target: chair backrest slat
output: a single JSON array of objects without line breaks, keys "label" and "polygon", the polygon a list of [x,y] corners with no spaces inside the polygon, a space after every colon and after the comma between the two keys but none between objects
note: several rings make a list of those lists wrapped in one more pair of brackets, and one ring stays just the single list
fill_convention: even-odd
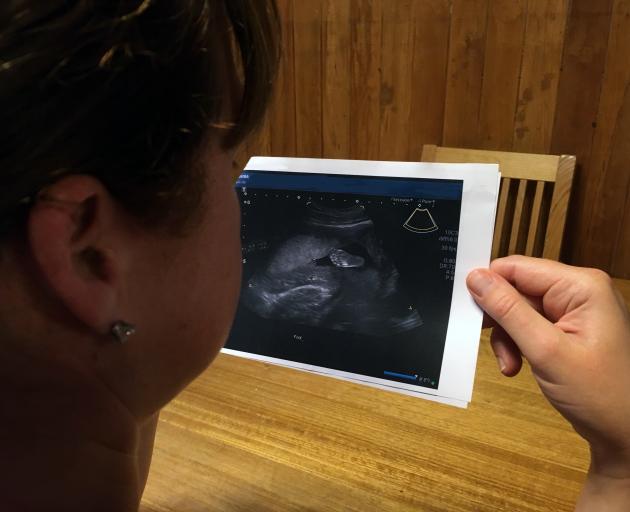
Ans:
[{"label": "chair backrest slat", "polygon": [[536,247],[536,243],[538,232],[541,227],[541,210],[543,199],[543,195],[545,186],[545,182],[541,181],[537,181],[536,184],[535,195],[534,195],[527,239],[525,254],[528,256],[533,256],[537,253],[540,253],[540,248]]},{"label": "chair backrest slat", "polygon": [[506,229],[506,214],[510,192],[511,182],[511,178],[502,179],[498,203],[492,250],[492,259],[498,258],[504,243]]},{"label": "chair backrest slat", "polygon": [[560,157],[557,175],[550,206],[549,217],[550,220],[547,226],[545,241],[545,246],[543,252],[543,257],[551,259],[558,259],[561,251],[568,210],[574,177],[576,162],[575,156],[569,155],[564,155]]},{"label": "chair backrest slat", "polygon": [[516,254],[523,251],[525,247],[523,235],[523,227],[526,221],[527,215],[527,203],[526,199],[527,189],[527,181],[522,179],[518,183],[518,188],[512,221],[512,225],[508,254]]},{"label": "chair backrest slat", "polygon": [[522,179],[551,182],[555,182],[559,164],[560,157],[556,155],[532,154],[458,148],[443,147],[432,145],[425,145],[423,149],[422,161],[431,162],[456,163],[498,163],[501,168],[503,177],[508,178]]}]

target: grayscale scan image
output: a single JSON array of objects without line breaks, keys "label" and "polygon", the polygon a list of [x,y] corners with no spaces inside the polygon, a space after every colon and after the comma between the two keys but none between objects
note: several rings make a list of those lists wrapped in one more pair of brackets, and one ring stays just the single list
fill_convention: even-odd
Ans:
[{"label": "grayscale scan image", "polygon": [[239,307],[227,348],[302,363],[433,388],[438,386],[449,317],[456,259],[462,186],[460,181],[247,171],[237,182],[242,211],[243,285]]},{"label": "grayscale scan image", "polygon": [[412,303],[401,285],[401,277],[392,258],[388,256],[376,234],[374,224],[363,207],[354,203],[346,207],[327,206],[312,200],[306,207],[302,223],[294,228],[296,232],[277,244],[267,263],[249,279],[243,292],[242,303],[263,318],[288,321],[311,326],[352,332],[370,336],[385,336],[390,333],[400,333],[420,326],[422,321],[417,309],[408,306]]}]

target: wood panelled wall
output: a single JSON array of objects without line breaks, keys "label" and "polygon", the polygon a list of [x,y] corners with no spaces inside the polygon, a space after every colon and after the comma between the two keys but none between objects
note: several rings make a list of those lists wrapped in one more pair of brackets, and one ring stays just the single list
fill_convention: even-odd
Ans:
[{"label": "wood panelled wall", "polygon": [[575,264],[600,267],[619,277],[630,277],[630,0],[278,0],[283,20],[284,55],[274,103],[261,132],[246,145],[245,154],[419,161],[423,143],[475,148],[577,155],[578,171],[567,229],[565,260]]}]

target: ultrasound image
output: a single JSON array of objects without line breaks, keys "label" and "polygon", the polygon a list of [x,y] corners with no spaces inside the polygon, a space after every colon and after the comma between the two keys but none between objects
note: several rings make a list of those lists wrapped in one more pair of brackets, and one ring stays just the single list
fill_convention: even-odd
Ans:
[{"label": "ultrasound image", "polygon": [[247,283],[242,299],[244,305],[265,319],[290,321],[294,323],[379,337],[407,331],[422,326],[422,319],[401,287],[399,271],[384,250],[375,233],[373,221],[362,206],[332,207],[314,202],[307,206],[307,213],[295,232],[279,243],[264,267],[253,275]]},{"label": "ultrasound image", "polygon": [[462,182],[421,180],[356,178],[335,176],[269,175],[254,171],[241,178],[237,188],[242,214],[243,282],[238,310],[226,347],[232,350],[420,386],[438,388],[450,313],[461,202]]}]

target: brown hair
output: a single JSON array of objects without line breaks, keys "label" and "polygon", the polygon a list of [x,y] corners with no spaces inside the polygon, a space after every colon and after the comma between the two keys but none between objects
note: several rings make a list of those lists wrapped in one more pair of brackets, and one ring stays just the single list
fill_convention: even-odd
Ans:
[{"label": "brown hair", "polygon": [[[141,218],[152,222],[180,221],[194,213],[201,199],[200,174],[190,162],[212,127],[223,129],[223,145],[234,147],[261,122],[270,96],[279,58],[279,24],[275,0],[15,0],[0,5],[0,237],[19,224],[35,194],[65,174],[85,173],[97,177],[124,206]],[[225,105],[231,101],[240,107],[235,119],[225,119]],[[226,77],[236,72],[242,84],[235,90]]]}]

